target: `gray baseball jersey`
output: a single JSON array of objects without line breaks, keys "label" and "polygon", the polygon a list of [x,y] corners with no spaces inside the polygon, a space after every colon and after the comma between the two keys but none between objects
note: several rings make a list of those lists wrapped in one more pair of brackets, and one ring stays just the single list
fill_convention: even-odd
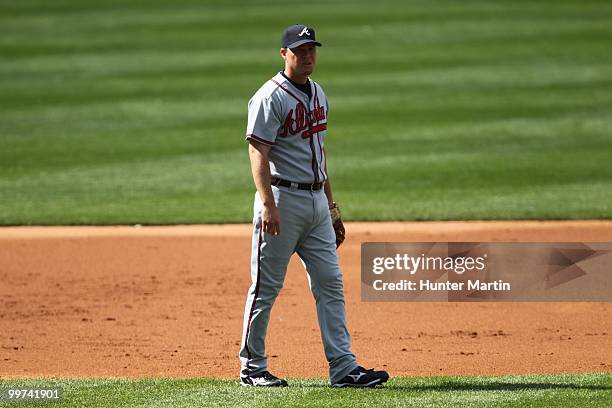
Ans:
[{"label": "gray baseball jersey", "polygon": [[321,87],[310,79],[311,98],[297,88],[279,72],[277,75],[262,86],[249,101],[248,110],[247,139],[253,139],[274,147],[269,153],[271,173],[272,176],[300,183],[322,182],[328,177],[325,173],[324,141],[327,131],[328,101]]},{"label": "gray baseball jersey", "polygon": [[[350,337],[347,331],[342,276],[337,260],[335,235],[331,221],[327,198],[323,190],[304,190],[280,186],[271,186],[275,202],[280,212],[281,232],[277,237],[263,232],[261,216],[263,205],[258,193],[255,194],[251,256],[251,285],[248,292],[244,313],[242,342],[240,351],[241,375],[255,375],[267,371],[267,358],[265,350],[265,339],[272,306],[283,284],[290,257],[297,252],[308,274],[310,287],[316,300],[317,315],[332,384],[340,380],[358,366],[354,355],[350,350]],[[253,139],[270,146],[269,157],[272,176],[296,183],[318,183],[326,180],[325,168],[324,141],[327,130],[328,103],[322,88],[310,79],[311,98],[279,73],[259,89],[249,102],[248,111],[247,139]],[[300,353],[300,345],[296,343],[296,352]]]}]

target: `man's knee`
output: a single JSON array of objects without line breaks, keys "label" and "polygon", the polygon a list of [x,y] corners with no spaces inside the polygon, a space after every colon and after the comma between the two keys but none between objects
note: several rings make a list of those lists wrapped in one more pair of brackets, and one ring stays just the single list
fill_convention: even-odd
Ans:
[{"label": "man's knee", "polygon": [[322,290],[335,291],[343,291],[343,285],[341,270],[337,267],[329,267],[322,269],[310,272],[312,286],[315,287],[315,286]]}]

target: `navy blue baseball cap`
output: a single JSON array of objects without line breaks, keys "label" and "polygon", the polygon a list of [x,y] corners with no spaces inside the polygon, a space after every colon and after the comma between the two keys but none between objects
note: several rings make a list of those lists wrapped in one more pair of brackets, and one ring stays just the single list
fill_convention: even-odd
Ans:
[{"label": "navy blue baseball cap", "polygon": [[286,28],[282,34],[281,43],[281,48],[296,48],[304,44],[309,43],[313,43],[317,46],[322,46],[321,43],[316,41],[315,36],[315,30],[311,27],[306,26],[301,24],[296,24]]}]

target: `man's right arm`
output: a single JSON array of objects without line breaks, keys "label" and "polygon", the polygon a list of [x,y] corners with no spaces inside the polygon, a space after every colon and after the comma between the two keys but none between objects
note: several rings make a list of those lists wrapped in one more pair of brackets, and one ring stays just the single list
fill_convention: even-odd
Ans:
[{"label": "man's right arm", "polygon": [[280,212],[275,203],[271,185],[271,176],[269,162],[269,157],[270,146],[249,138],[249,154],[254,182],[263,205],[262,213],[261,214],[263,231],[272,235],[280,235]]}]

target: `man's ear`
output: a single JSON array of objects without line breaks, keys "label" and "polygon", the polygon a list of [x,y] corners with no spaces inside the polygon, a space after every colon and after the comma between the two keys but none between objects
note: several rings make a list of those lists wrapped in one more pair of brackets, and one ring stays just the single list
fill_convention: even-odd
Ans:
[{"label": "man's ear", "polygon": [[287,48],[281,48],[280,50],[280,54],[283,59],[286,59]]}]

